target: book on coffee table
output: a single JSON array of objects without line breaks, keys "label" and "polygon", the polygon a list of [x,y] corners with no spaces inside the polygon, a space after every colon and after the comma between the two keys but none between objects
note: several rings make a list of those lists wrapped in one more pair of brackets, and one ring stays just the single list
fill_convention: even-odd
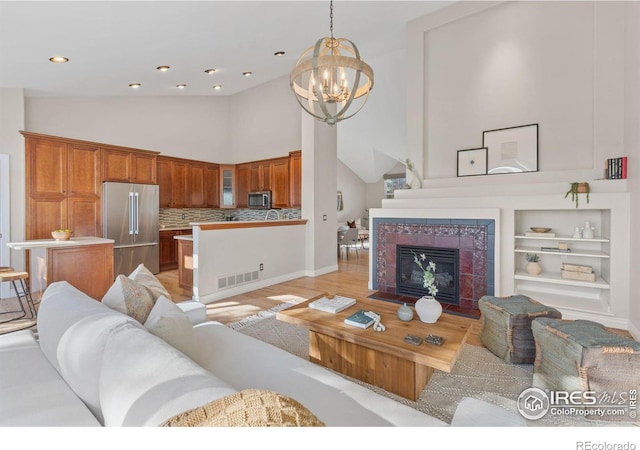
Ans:
[{"label": "book on coffee table", "polygon": [[340,296],[335,296],[330,298],[322,297],[310,303],[309,304],[309,308],[335,314],[342,311],[356,303],[356,299]]},{"label": "book on coffee table", "polygon": [[369,311],[362,309],[344,319],[344,323],[350,325],[366,329],[374,323],[374,319],[364,314]]}]

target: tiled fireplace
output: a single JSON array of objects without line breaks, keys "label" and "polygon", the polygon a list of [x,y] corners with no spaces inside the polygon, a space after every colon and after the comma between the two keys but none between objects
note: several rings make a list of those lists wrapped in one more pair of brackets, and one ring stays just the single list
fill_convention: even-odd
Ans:
[{"label": "tiled fireplace", "polygon": [[485,219],[376,218],[373,220],[372,259],[372,288],[383,294],[396,295],[398,283],[396,282],[397,270],[396,263],[398,246],[429,247],[438,249],[456,249],[459,257],[457,270],[458,274],[459,306],[465,309],[478,310],[477,301],[484,295],[494,295],[495,236],[495,220]]}]

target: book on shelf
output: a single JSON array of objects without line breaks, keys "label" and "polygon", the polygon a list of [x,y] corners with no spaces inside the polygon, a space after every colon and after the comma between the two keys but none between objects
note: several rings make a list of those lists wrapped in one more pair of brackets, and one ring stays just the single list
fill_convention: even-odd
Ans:
[{"label": "book on shelf", "polygon": [[352,306],[356,303],[356,299],[336,295],[330,298],[324,296],[308,304],[309,308],[330,313],[336,314]]},{"label": "book on shelf", "polygon": [[541,251],[555,252],[562,253],[570,253],[572,249],[568,248],[564,249],[556,247],[541,247]]},{"label": "book on shelf", "polygon": [[555,233],[551,232],[525,232],[525,236],[530,237],[540,237],[555,238]]},{"label": "book on shelf", "polygon": [[627,156],[622,156],[624,157],[611,158],[607,160],[606,168],[607,170],[607,179],[627,179]]},{"label": "book on shelf", "polygon": [[369,311],[362,309],[344,319],[344,323],[353,326],[366,329],[374,323],[374,319],[364,314]]}]

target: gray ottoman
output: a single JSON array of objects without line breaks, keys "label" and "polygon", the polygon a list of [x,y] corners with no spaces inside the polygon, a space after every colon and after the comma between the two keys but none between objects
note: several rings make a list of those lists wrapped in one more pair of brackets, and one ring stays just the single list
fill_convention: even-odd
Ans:
[{"label": "gray ottoman", "polygon": [[480,339],[484,346],[497,356],[508,362],[516,364],[533,364],[536,354],[536,348],[531,328],[531,324],[533,320],[540,317],[561,318],[561,313],[556,309],[542,304],[524,295],[515,295],[507,297],[484,296],[479,299],[478,305],[483,319]]},{"label": "gray ottoman", "polygon": [[532,328],[537,350],[534,366],[533,386],[543,389],[566,391],[594,391],[599,394],[607,391],[610,395],[628,393],[631,389],[640,390],[640,343],[630,338],[609,331],[601,324],[586,320],[561,320],[541,318],[533,321]]}]

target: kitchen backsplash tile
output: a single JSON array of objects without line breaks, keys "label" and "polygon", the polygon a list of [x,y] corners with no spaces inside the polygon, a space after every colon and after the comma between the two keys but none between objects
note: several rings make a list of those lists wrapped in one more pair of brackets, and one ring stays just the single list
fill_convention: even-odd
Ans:
[{"label": "kitchen backsplash tile", "polygon": [[[198,208],[161,208],[159,212],[159,224],[167,228],[183,227],[188,227],[191,222],[225,221],[229,217],[233,217],[234,220],[243,221],[264,220],[267,211],[254,209],[220,209]],[[301,219],[301,210],[298,208],[278,209],[281,218],[288,219]],[[271,218],[274,217],[272,212]]]}]

